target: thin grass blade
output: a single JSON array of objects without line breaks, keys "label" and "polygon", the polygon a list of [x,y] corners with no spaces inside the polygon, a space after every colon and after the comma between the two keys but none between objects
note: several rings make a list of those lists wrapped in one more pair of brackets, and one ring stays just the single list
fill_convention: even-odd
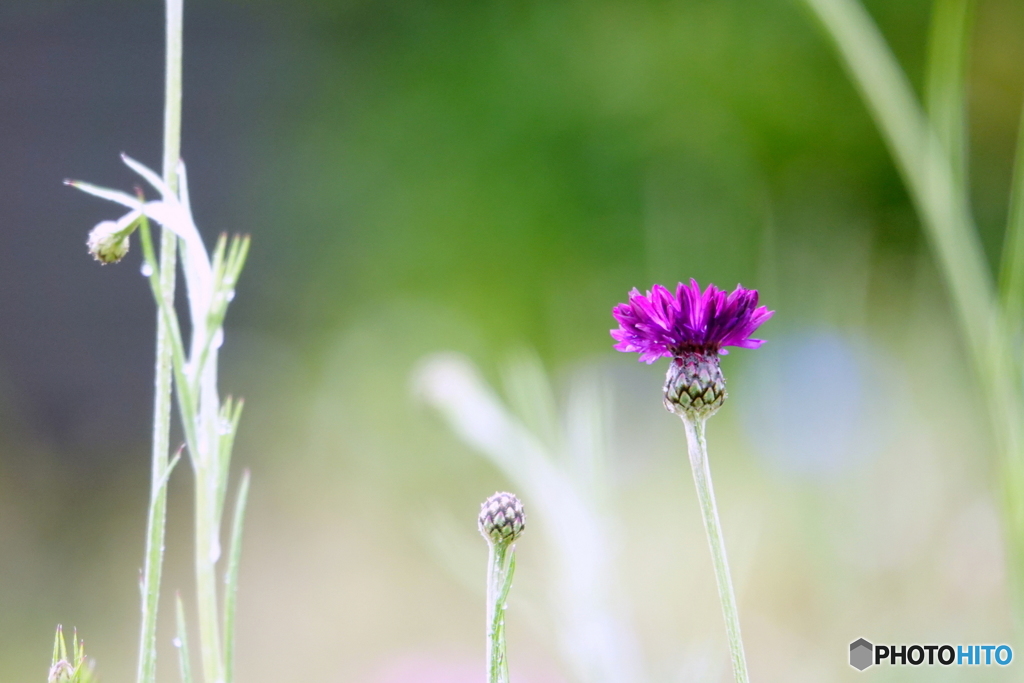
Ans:
[{"label": "thin grass blade", "polygon": [[228,563],[225,575],[224,615],[223,617],[224,629],[225,677],[225,683],[233,683],[233,661],[235,630],[235,619],[238,585],[238,577],[245,512],[250,481],[250,474],[247,470],[243,472],[236,500],[229,551]]},{"label": "thin grass blade", "polygon": [[955,183],[965,187],[968,176],[967,164],[968,150],[966,127],[966,71],[970,31],[973,24],[973,0],[935,0],[929,32],[929,41],[925,96],[926,110],[934,130],[949,159]]},{"label": "thin grass blade", "polygon": [[1022,108],[1009,206],[1008,219],[1002,258],[1000,278],[1000,297],[1007,328],[1014,335],[1019,334],[1024,318],[1024,108]]},{"label": "thin grass blade", "polygon": [[119,191],[101,187],[81,181],[75,180],[64,180],[65,184],[88,194],[117,203],[129,208],[137,209],[141,206],[141,202],[126,193]]},{"label": "thin grass blade", "polygon": [[53,651],[51,663],[51,667],[55,665],[60,659],[60,641],[62,637],[62,626],[58,624],[55,635]]},{"label": "thin grass blade", "polygon": [[187,634],[187,626],[183,604],[180,594],[176,594],[176,616],[177,632],[175,644],[178,651],[179,667],[182,683],[192,683],[192,679]]},{"label": "thin grass blade", "polygon": [[967,211],[965,188],[956,182],[949,161],[915,97],[912,87],[870,16],[857,0],[804,0],[834,42],[844,65],[866,102],[904,180],[944,277],[975,365],[984,381],[992,381],[994,370],[989,360],[998,344],[994,287],[973,221]]}]

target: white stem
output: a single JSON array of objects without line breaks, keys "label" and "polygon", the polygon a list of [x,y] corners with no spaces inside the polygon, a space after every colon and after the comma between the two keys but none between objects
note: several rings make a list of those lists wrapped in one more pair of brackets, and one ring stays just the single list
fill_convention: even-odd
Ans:
[{"label": "white stem", "polygon": [[706,419],[681,416],[685,427],[690,462],[715,571],[719,595],[724,617],[734,675],[737,683],[750,683],[740,630],[738,612],[725,549],[721,525],[718,515],[708,461],[705,434]]},{"label": "white stem", "polygon": [[487,651],[488,683],[509,683],[509,671],[506,651],[504,622],[506,602],[514,571],[514,546],[507,543],[489,544],[487,596]]}]

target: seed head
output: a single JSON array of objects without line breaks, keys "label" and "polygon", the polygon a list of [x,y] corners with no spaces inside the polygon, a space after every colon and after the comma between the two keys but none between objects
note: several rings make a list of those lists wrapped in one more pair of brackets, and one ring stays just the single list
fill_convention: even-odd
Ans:
[{"label": "seed head", "polygon": [[505,492],[497,492],[486,500],[482,505],[478,521],[478,527],[482,535],[492,544],[507,544],[515,541],[520,537],[525,527],[525,512],[522,504],[514,494]]},{"label": "seed head", "polygon": [[89,253],[98,261],[104,264],[117,263],[129,252],[129,235],[132,230],[126,230],[115,221],[103,221],[97,225],[90,231],[87,242]]}]

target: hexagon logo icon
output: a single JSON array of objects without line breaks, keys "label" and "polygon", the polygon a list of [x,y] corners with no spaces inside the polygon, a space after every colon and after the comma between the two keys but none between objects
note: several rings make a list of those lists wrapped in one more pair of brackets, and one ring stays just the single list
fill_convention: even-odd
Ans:
[{"label": "hexagon logo icon", "polygon": [[873,664],[873,645],[863,637],[850,644],[850,650],[849,661],[850,665],[860,671],[864,670]]}]

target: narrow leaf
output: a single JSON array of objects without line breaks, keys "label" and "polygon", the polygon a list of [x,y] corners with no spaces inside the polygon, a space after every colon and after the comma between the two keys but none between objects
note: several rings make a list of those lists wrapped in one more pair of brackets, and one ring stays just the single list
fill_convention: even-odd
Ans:
[{"label": "narrow leaf", "polygon": [[1000,284],[1001,301],[1008,329],[1013,333],[1018,333],[1024,316],[1024,109],[1022,112],[1018,135],[1007,225],[1001,265]]},{"label": "narrow leaf", "polygon": [[121,157],[124,163],[141,176],[155,189],[159,192],[164,199],[174,196],[159,175],[144,165],[128,156],[127,154],[122,154]]},{"label": "narrow leaf", "polygon": [[191,219],[191,211],[186,169],[184,161],[179,159],[176,168],[179,185],[179,200],[184,207]]},{"label": "narrow leaf", "polygon": [[995,371],[992,366],[993,349],[998,346],[996,309],[993,283],[973,221],[967,210],[966,188],[957,183],[948,158],[924,115],[907,78],[870,16],[858,0],[805,0],[831,37],[853,81],[861,93],[896,163],[920,218],[945,280],[976,368],[983,381],[991,381]]},{"label": "narrow leaf", "polygon": [[176,613],[177,633],[174,645],[178,650],[179,667],[182,683],[192,683],[187,636],[187,626],[185,616],[184,608],[179,592],[176,596]]},{"label": "narrow leaf", "polygon": [[250,474],[248,470],[243,472],[236,500],[229,551],[228,563],[225,575],[224,622],[225,683],[233,683],[233,661],[235,628],[234,630],[238,583],[238,577],[244,517],[250,481]]},{"label": "narrow leaf", "polygon": [[55,665],[60,659],[60,641],[62,637],[62,626],[58,624],[55,635],[51,667]]},{"label": "narrow leaf", "polygon": [[963,186],[967,180],[967,146],[965,97],[966,93],[966,70],[970,30],[972,25],[973,0],[934,0],[930,29],[925,99],[927,112],[933,128],[949,158],[955,181]]},{"label": "narrow leaf", "polygon": [[139,209],[141,206],[141,202],[127,194],[120,191],[100,187],[82,181],[72,180],[64,180],[65,184],[75,188],[88,194],[112,201],[132,209]]}]

